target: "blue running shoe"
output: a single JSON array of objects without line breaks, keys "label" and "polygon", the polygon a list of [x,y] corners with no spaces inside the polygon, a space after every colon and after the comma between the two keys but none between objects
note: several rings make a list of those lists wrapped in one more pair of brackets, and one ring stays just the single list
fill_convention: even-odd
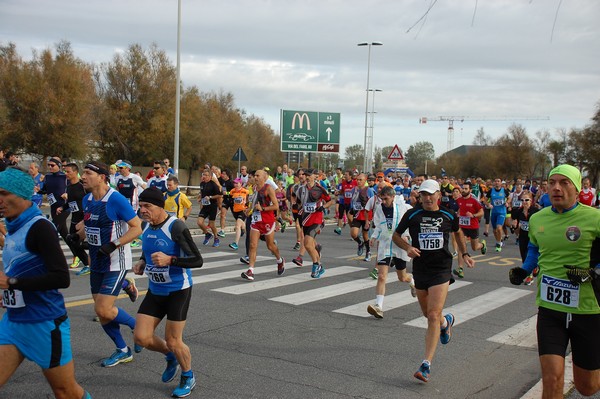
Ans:
[{"label": "blue running shoe", "polygon": [[214,236],[210,233],[206,233],[205,235],[205,239],[203,241],[203,245],[207,245],[210,241],[210,239]]},{"label": "blue running shoe", "polygon": [[103,360],[101,364],[102,367],[111,367],[115,366],[120,363],[125,363],[129,362],[133,360],[133,356],[132,355],[131,350],[128,346],[127,352],[122,352],[119,348],[108,358]]},{"label": "blue running shoe", "polygon": [[318,270],[319,266],[318,264],[313,264],[312,266],[311,273],[311,277],[314,278],[315,278],[316,275]]},{"label": "blue running shoe", "polygon": [[167,364],[165,369],[162,375],[162,382],[165,383],[171,382],[176,376],[180,368],[180,366],[177,360],[176,359],[170,360],[167,359]]},{"label": "blue running shoe", "polygon": [[364,242],[363,244],[362,240],[360,244],[358,244],[357,252],[357,256],[362,256],[364,252]]},{"label": "blue running shoe", "polygon": [[315,278],[320,278],[325,272],[325,270],[323,266],[321,265],[319,265],[317,271],[315,275]]},{"label": "blue running shoe", "polygon": [[88,393],[90,392],[84,391],[84,395],[82,399],[92,399],[92,396]]},{"label": "blue running shoe", "polygon": [[445,345],[446,344],[450,342],[452,334],[452,327],[455,321],[453,314],[449,313],[444,316],[447,321],[447,326],[446,328],[442,328],[440,334],[440,342]]},{"label": "blue running shoe", "polygon": [[238,248],[239,248],[237,243],[233,242],[235,243],[228,244],[230,245],[228,246],[234,250],[238,250]]},{"label": "blue running shoe", "polygon": [[222,230],[220,230],[217,234],[218,236],[222,238],[226,236],[226,233]]},{"label": "blue running shoe", "polygon": [[134,352],[136,353],[140,353],[145,348],[142,346],[134,343]]},{"label": "blue running shoe", "polygon": [[342,233],[342,232],[341,228],[337,227],[338,228],[334,229],[334,233],[338,235],[341,235]]},{"label": "blue running shoe", "polygon": [[76,276],[80,276],[87,275],[91,273],[90,267],[88,266],[84,266],[80,271],[76,272]]},{"label": "blue running shoe", "polygon": [[415,371],[414,377],[424,382],[428,382],[428,381],[430,374],[430,366],[427,362],[423,362],[417,371],[416,373]]},{"label": "blue running shoe", "polygon": [[215,238],[213,243],[213,247],[219,247],[220,245],[220,239],[216,238]]},{"label": "blue running shoe", "polygon": [[181,376],[181,378],[179,386],[173,390],[172,395],[173,397],[180,398],[189,396],[196,385],[196,381],[194,376],[191,377]]}]

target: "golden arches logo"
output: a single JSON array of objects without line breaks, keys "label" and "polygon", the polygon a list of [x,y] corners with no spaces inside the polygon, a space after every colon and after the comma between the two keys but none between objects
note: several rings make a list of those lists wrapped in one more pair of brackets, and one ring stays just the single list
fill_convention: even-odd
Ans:
[{"label": "golden arches logo", "polygon": [[310,119],[306,112],[301,114],[297,112],[293,115],[291,127],[292,130],[296,129],[295,124],[296,126],[296,118],[298,118],[299,122],[299,129],[303,129],[303,125],[305,118],[306,120],[307,130],[311,130],[310,121]]}]

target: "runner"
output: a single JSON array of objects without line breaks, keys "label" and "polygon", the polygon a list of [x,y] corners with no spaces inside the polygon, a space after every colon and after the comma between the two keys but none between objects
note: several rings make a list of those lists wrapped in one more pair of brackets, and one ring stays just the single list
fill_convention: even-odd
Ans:
[{"label": "runner", "polygon": [[[450,233],[456,235],[460,256],[463,256],[468,267],[474,267],[475,262],[466,251],[463,235],[459,226],[459,220],[455,213],[437,205],[441,197],[439,184],[433,179],[423,181],[419,188],[421,199],[421,205],[407,211],[398,225],[393,236],[393,242],[407,252],[408,256],[413,259],[413,274],[417,291],[417,296],[423,315],[427,318],[428,324],[425,340],[425,357],[414,377],[424,382],[429,380],[431,362],[435,353],[438,338],[442,344],[446,344],[451,340],[452,329],[455,319],[454,314],[448,313],[442,317],[442,312],[448,292],[449,283],[453,281],[451,272],[452,264],[452,257],[448,248]],[[407,229],[411,238],[412,246],[402,236]]]},{"label": "runner", "polygon": [[54,157],[49,159],[47,163],[48,171],[44,178],[44,191],[46,195],[46,199],[51,208],[51,212],[50,213],[52,221],[57,228],[58,232],[64,240],[68,234],[68,230],[66,226],[66,220],[69,214],[58,214],[56,210],[64,205],[64,200],[63,195],[66,191],[67,181],[67,176],[61,171],[62,165],[62,161],[58,158]]},{"label": "runner", "polygon": [[172,175],[167,178],[167,190],[165,194],[165,209],[169,216],[173,216],[183,221],[187,220],[192,210],[192,204],[187,195],[179,190],[179,181],[177,177]]},{"label": "runner", "polygon": [[493,233],[496,240],[496,246],[495,248],[496,252],[501,252],[503,244],[503,228],[507,212],[507,199],[509,195],[509,191],[502,186],[502,180],[497,177],[494,181],[494,186],[488,191],[488,198],[492,207],[490,216]]},{"label": "runner", "polygon": [[[212,180],[212,172],[206,168],[202,174],[202,180],[200,186],[200,194],[197,200],[201,203],[201,208],[198,216],[197,223],[205,235],[203,245],[207,245],[214,236],[213,247],[217,247],[220,246],[220,241],[217,234],[217,231],[215,222],[218,211],[218,199],[222,197],[221,189],[219,185]],[[209,221],[208,226],[204,223],[207,217]],[[210,228],[211,232],[207,229]]]},{"label": "runner", "polygon": [[510,270],[509,277],[511,284],[520,285],[537,265],[539,269],[536,303],[538,307],[537,330],[538,350],[542,374],[543,398],[563,398],[565,356],[570,342],[573,364],[573,380],[576,388],[583,396],[591,396],[600,390],[600,342],[597,336],[600,326],[600,281],[599,248],[596,242],[600,236],[600,214],[598,210],[578,203],[578,194],[581,190],[581,175],[578,169],[570,165],[562,164],[549,171],[548,189],[552,206],[542,209],[529,219],[529,242],[527,258],[522,266]]},{"label": "runner", "polygon": [[70,324],[63,297],[59,290],[67,288],[70,283],[67,262],[61,248],[55,228],[42,214],[38,207],[31,202],[35,183],[31,176],[17,168],[10,167],[0,173],[0,214],[4,215],[8,231],[5,247],[2,256],[4,271],[0,272],[0,288],[2,292],[2,306],[5,310],[0,323],[0,389],[7,382],[26,358],[39,366],[57,398],[91,399],[90,395],[76,382],[70,338]]},{"label": "runner", "polygon": [[228,169],[223,169],[219,178],[219,184],[221,185],[222,195],[222,199],[219,203],[220,229],[217,234],[221,238],[225,237],[225,224],[227,212],[228,209],[232,209],[233,206],[232,199],[229,193],[234,186],[232,177],[231,176],[231,171]]},{"label": "runner", "polygon": [[[487,245],[486,240],[479,240],[479,221],[484,214],[484,210],[480,203],[472,194],[472,186],[471,182],[466,182],[462,184],[461,197],[455,200],[459,208],[458,214],[459,216],[459,224],[465,238],[469,238],[472,250],[475,251],[480,251],[483,256],[487,251]],[[459,278],[464,279],[463,258],[458,256],[458,268],[453,270],[453,274]]]},{"label": "runner", "polygon": [[345,226],[344,218],[346,217],[349,223],[352,221],[351,209],[352,193],[353,188],[357,186],[357,181],[351,178],[351,173],[348,169],[344,174],[344,178],[340,184],[338,188],[337,195],[339,195],[339,199],[340,201],[338,211],[338,227],[333,231],[340,236],[342,232],[341,230],[343,226]]},{"label": "runner", "polygon": [[[350,213],[353,217],[350,226],[351,226],[350,233],[351,237],[357,244],[357,256],[361,256],[365,253],[364,262],[370,262],[371,256],[369,237],[369,230],[373,212],[364,210],[368,200],[375,195],[374,189],[365,185],[366,181],[366,174],[359,174],[356,179],[357,185],[351,192],[351,209]],[[381,180],[383,180],[383,174],[381,173]],[[360,231],[363,234],[359,237]]]},{"label": "runner", "polygon": [[[522,196],[522,206],[512,211],[512,218],[513,228],[517,229],[519,234],[518,239],[520,253],[522,261],[524,263],[527,255],[529,241],[529,221],[532,215],[536,213],[538,209],[533,203],[533,196],[531,192],[526,191]],[[526,285],[530,285],[537,276],[539,270],[535,267],[531,275],[527,276],[524,282]]]},{"label": "runner", "polygon": [[237,251],[239,247],[238,245],[243,231],[245,231],[245,226],[246,216],[245,211],[247,207],[249,191],[242,186],[242,179],[237,177],[234,181],[234,187],[230,192],[233,204],[232,212],[235,220],[235,241],[228,246]]},{"label": "runner", "polygon": [[394,245],[392,240],[393,234],[398,224],[407,210],[411,208],[404,200],[402,196],[397,196],[393,187],[383,187],[378,196],[380,201],[375,202],[373,213],[373,225],[372,240],[378,241],[377,264],[375,279],[377,279],[375,304],[369,304],[367,308],[367,312],[377,318],[383,318],[383,305],[388,271],[390,267],[395,267],[399,282],[405,282],[409,283],[412,297],[416,297],[416,290],[412,274],[406,273],[406,267],[407,263],[410,259],[405,251]]},{"label": "runner", "polygon": [[[140,195],[141,217],[149,223],[142,234],[142,258],[134,265],[133,270],[135,274],[148,276],[149,284],[148,291],[137,313],[134,335],[135,342],[140,346],[165,355],[167,364],[162,376],[162,382],[167,383],[174,379],[181,367],[181,378],[178,387],[172,392],[172,396],[179,398],[188,396],[197,384],[192,370],[190,349],[183,341],[183,331],[185,327],[187,314],[191,298],[193,285],[191,269],[203,267],[203,259],[188,229],[182,220],[166,213],[164,196],[158,188],[150,187]],[[155,334],[155,330],[165,316],[167,317],[164,339]]]}]

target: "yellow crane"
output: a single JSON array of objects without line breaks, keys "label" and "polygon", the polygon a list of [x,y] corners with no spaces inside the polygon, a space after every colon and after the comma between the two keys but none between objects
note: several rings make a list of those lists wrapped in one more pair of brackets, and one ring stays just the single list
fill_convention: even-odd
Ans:
[{"label": "yellow crane", "polygon": [[454,149],[454,122],[474,121],[509,121],[532,120],[549,120],[549,116],[543,117],[510,117],[506,116],[492,117],[479,117],[457,116],[440,116],[438,117],[421,117],[419,121],[420,124],[425,124],[432,121],[436,122],[439,121],[448,121],[447,147],[447,151]]}]

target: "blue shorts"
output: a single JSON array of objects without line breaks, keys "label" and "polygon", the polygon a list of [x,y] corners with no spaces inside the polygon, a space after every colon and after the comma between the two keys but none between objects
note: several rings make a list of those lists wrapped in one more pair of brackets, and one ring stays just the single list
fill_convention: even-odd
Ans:
[{"label": "blue shorts", "polygon": [[123,270],[119,271],[113,271],[104,273],[91,271],[90,276],[90,286],[92,294],[100,294],[105,295],[118,296],[121,290],[123,280],[127,274],[127,270]]},{"label": "blue shorts", "polygon": [[506,218],[506,214],[504,213],[499,213],[492,211],[491,214],[491,224],[493,229],[494,229],[498,226],[503,226]]},{"label": "blue shorts", "polygon": [[0,345],[14,345],[21,354],[27,359],[37,364],[43,369],[47,369],[65,365],[72,361],[72,356],[70,340],[70,320],[66,314],[54,320],[44,321],[33,323],[25,323],[11,322],[5,314],[0,323]]}]

